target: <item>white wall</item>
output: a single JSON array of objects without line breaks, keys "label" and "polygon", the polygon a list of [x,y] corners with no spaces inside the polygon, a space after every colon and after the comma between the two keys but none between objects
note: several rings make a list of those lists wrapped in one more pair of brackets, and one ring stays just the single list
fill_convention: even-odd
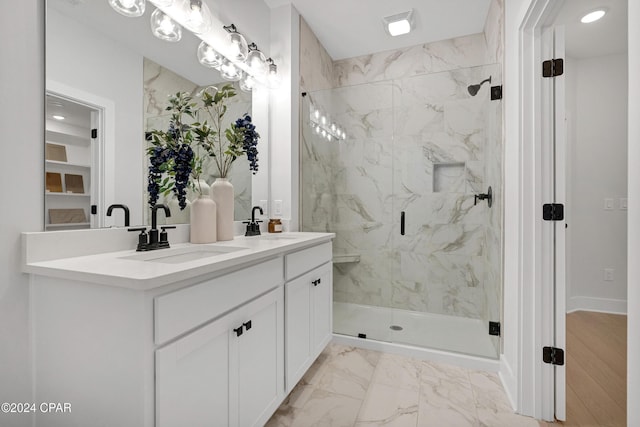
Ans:
[{"label": "white wall", "polygon": [[[627,53],[593,58],[567,61],[565,69],[567,86],[568,140],[567,155],[570,167],[567,179],[568,198],[566,210],[567,218],[567,265],[569,273],[567,284],[567,311],[579,309],[626,313],[627,269],[627,211],[620,208],[620,198],[627,198]],[[604,281],[603,268],[614,268],[614,281]],[[604,198],[613,198],[614,210],[604,210]]]},{"label": "white wall", "polygon": [[628,304],[627,374],[627,426],[640,426],[640,394],[640,265],[638,261],[640,257],[640,166],[640,112],[640,28],[637,24],[640,20],[640,1],[630,0],[628,4],[628,36],[629,42],[628,49],[629,71],[629,106],[628,181],[629,208],[628,213],[628,292],[627,296]]},{"label": "white wall", "polygon": [[521,372],[527,367],[531,376],[532,359],[520,353],[521,340],[524,333],[532,333],[523,329],[522,316],[532,314],[524,311],[522,303],[522,240],[520,199],[522,193],[519,173],[521,165],[520,158],[521,148],[519,143],[521,139],[520,126],[521,122],[520,111],[520,38],[519,29],[532,0],[511,0],[505,2],[505,49],[504,68],[505,72],[503,81],[504,91],[504,125],[505,135],[504,168],[504,287],[503,298],[504,302],[503,353],[501,357],[500,375],[507,393],[515,407],[521,414],[533,415],[533,389],[522,390]]},{"label": "white wall", "polygon": [[[0,143],[3,150],[0,180],[3,184],[3,204],[0,215],[0,402],[32,402],[29,321],[29,278],[20,272],[21,254],[20,231],[42,231],[43,223],[44,201],[43,191],[44,127],[44,2],[37,0],[24,0],[18,3],[0,2],[0,84],[0,126],[5,135]],[[10,427],[31,425],[30,415],[0,413],[0,425]]]},{"label": "white wall", "polygon": [[106,179],[114,183],[112,194],[108,195],[104,208],[113,203],[122,203],[128,206],[131,212],[131,225],[143,224],[143,188],[146,172],[143,165],[143,57],[124,46],[80,23],[63,15],[50,7],[47,13],[47,79],[112,101],[115,106],[115,133],[112,140],[105,141],[107,145],[112,146],[113,160],[116,170],[111,169],[111,176]]},{"label": "white wall", "polygon": [[298,231],[299,191],[299,118],[298,114],[300,101],[299,76],[299,46],[300,18],[296,9],[290,4],[271,9],[271,48],[283,82],[280,88],[271,91],[270,106],[270,169],[271,175],[270,187],[270,214],[274,215],[274,201],[279,200],[283,202],[282,218],[290,219],[288,231]]}]

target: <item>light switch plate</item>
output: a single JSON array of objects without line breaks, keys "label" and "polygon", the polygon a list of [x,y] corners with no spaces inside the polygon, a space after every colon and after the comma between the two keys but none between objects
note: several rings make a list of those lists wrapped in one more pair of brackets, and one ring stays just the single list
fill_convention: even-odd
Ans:
[{"label": "light switch plate", "polygon": [[622,210],[627,210],[628,204],[628,199],[626,198],[620,198],[619,201],[619,209]]},{"label": "light switch plate", "polygon": [[604,209],[607,210],[613,210],[614,208],[614,199],[612,198],[605,198],[604,201]]}]

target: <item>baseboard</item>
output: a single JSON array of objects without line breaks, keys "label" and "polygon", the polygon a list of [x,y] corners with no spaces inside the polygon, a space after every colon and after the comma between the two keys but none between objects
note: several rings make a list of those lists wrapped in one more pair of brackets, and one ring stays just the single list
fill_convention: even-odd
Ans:
[{"label": "baseboard", "polygon": [[395,343],[384,342],[371,339],[364,339],[333,333],[333,342],[336,343],[371,350],[417,358],[424,360],[430,360],[435,362],[446,363],[469,369],[481,370],[491,372],[499,372],[499,361],[495,359],[491,359],[444,351]]},{"label": "baseboard", "polygon": [[567,314],[576,311],[591,311],[615,314],[627,314],[627,301],[619,299],[596,298],[590,297],[572,297],[567,300]]},{"label": "baseboard", "polygon": [[514,374],[510,364],[505,358],[502,354],[500,358],[500,363],[498,375],[501,380],[504,389],[508,399],[514,411],[518,413],[517,396],[517,379]]}]

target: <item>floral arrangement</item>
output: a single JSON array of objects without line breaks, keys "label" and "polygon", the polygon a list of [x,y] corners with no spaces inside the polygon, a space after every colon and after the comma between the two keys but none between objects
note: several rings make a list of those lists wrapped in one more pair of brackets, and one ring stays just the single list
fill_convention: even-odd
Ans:
[{"label": "floral arrangement", "polygon": [[[223,120],[227,110],[226,101],[236,95],[233,85],[227,84],[219,90],[211,86],[202,91],[198,99],[184,92],[178,92],[175,96],[171,96],[166,111],[172,111],[168,131],[156,130],[151,131],[148,137],[151,145],[146,149],[149,156],[148,182],[149,206],[155,206],[161,193],[165,196],[174,193],[182,210],[186,207],[186,189],[191,188],[201,194],[202,190],[199,186],[204,162],[209,158],[214,158],[220,178],[226,178],[234,161],[239,157],[246,154],[249,161],[249,169],[254,175],[258,170],[258,155],[257,144],[260,136],[256,131],[250,116],[246,114],[239,118],[226,129],[223,129]],[[207,116],[203,123],[198,121],[203,114]]]}]

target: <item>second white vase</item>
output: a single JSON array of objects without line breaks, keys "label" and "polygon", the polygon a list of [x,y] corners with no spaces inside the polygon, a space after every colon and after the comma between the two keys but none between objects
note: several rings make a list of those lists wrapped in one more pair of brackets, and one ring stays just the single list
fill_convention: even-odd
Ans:
[{"label": "second white vase", "polygon": [[222,241],[233,240],[234,234],[234,192],[233,185],[225,178],[217,178],[211,186],[211,196],[216,204],[217,210],[217,240]]},{"label": "second white vase", "polygon": [[190,243],[213,243],[217,241],[217,236],[216,215],[217,217],[216,203],[207,195],[201,195],[191,203],[190,218]]}]

